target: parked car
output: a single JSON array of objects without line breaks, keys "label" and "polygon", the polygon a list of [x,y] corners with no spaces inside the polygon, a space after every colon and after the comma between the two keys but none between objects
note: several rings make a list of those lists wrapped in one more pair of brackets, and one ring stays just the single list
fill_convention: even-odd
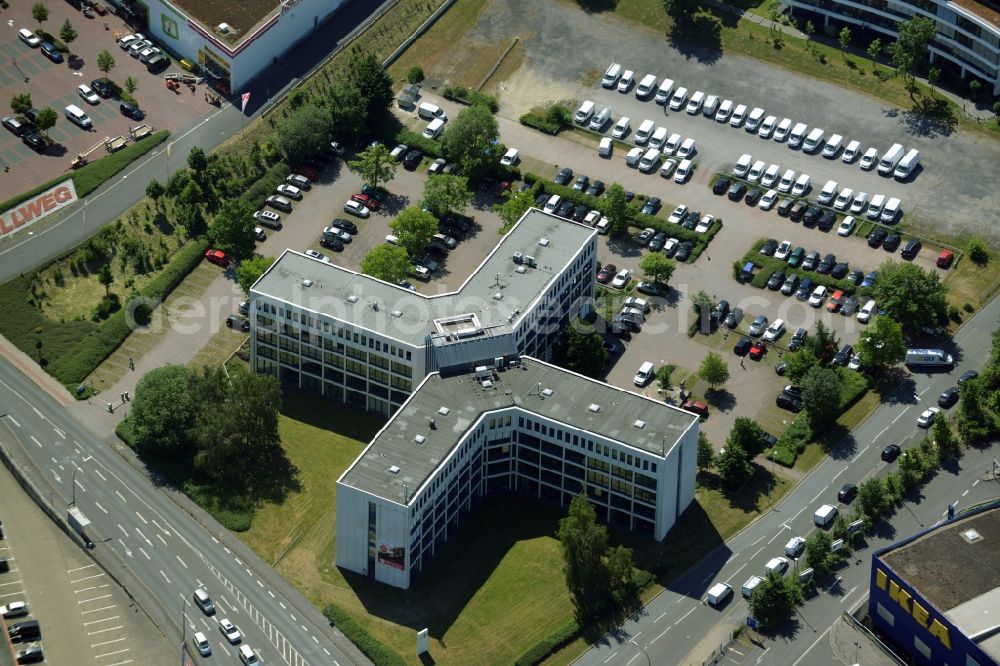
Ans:
[{"label": "parked car", "polygon": [[554,182],[559,185],[566,186],[573,177],[573,169],[565,167],[559,171],[554,179]]},{"label": "parked car", "polygon": [[923,411],[918,417],[916,423],[918,427],[926,429],[932,426],[936,417],[942,410],[938,407],[934,407],[932,406]]},{"label": "parked car", "polygon": [[600,284],[607,284],[610,282],[617,272],[617,267],[613,264],[605,264],[599,271],[595,280]]},{"label": "parked car", "polygon": [[897,444],[890,444],[883,449],[880,456],[883,461],[891,463],[891,462],[895,461],[902,451],[901,447]]},{"label": "parked car", "polygon": [[789,341],[789,351],[795,351],[800,348],[805,341],[808,335],[807,329],[800,327],[795,332]]},{"label": "parked car", "polygon": [[753,321],[749,329],[750,336],[757,337],[763,334],[764,331],[768,324],[768,318],[763,315],[758,315]]},{"label": "parked car", "polygon": [[40,44],[40,49],[47,58],[53,62],[58,64],[64,62],[63,54],[51,43],[47,41],[42,41]]},{"label": "parked car", "polygon": [[742,336],[737,342],[734,347],[734,354],[738,356],[746,356],[749,352],[752,345],[752,339],[748,336]]},{"label": "parked car", "polygon": [[854,484],[848,483],[843,485],[841,489],[838,492],[838,501],[845,503],[850,503],[856,496],[858,492],[858,487]]},{"label": "parked car", "polygon": [[662,296],[665,290],[657,283],[650,281],[641,281],[636,287],[636,291],[651,296]]},{"label": "parked car", "polygon": [[229,259],[227,254],[220,250],[210,248],[206,250],[204,256],[207,261],[222,267],[228,267],[229,263]]},{"label": "parked car", "polygon": [[723,323],[726,327],[734,331],[743,318],[743,309],[736,307],[726,314]]},{"label": "parked car", "polygon": [[776,398],[776,405],[780,408],[796,413],[801,411],[804,405],[802,400],[785,393],[780,393]]},{"label": "parked car", "polygon": [[959,399],[960,390],[958,386],[952,386],[940,394],[938,398],[938,406],[947,409],[954,405]]},{"label": "parked car", "polygon": [[370,210],[365,206],[355,201],[347,201],[343,208],[344,212],[362,218],[368,218],[370,215]]},{"label": "parked car", "polygon": [[611,282],[611,286],[615,288],[624,288],[629,282],[631,278],[631,272],[627,269],[623,269],[617,273]]}]

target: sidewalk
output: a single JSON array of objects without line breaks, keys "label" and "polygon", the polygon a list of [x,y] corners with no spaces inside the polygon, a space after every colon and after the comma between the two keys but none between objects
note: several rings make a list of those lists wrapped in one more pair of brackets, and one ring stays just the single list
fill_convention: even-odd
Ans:
[{"label": "sidewalk", "polygon": [[829,638],[833,654],[845,665],[861,664],[868,666],[897,666],[897,662],[886,654],[870,637],[841,616],[832,626]]}]

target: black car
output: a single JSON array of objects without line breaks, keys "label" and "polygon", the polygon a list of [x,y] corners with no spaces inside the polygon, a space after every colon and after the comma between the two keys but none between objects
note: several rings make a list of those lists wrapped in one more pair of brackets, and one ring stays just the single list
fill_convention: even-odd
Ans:
[{"label": "black car", "polygon": [[776,398],[776,405],[783,409],[794,412],[800,412],[803,408],[803,402],[799,399],[785,393],[780,393]]},{"label": "black car", "polygon": [[566,186],[572,179],[573,177],[573,170],[567,167],[560,170],[554,179],[555,184]]},{"label": "black car", "polygon": [[968,370],[961,375],[957,382],[958,386],[961,386],[967,382],[978,377],[978,372],[974,370]]},{"label": "black car", "polygon": [[798,285],[799,277],[797,274],[793,273],[787,276],[781,288],[781,292],[783,295],[790,296],[794,293]]},{"label": "black car", "polygon": [[780,203],[777,209],[778,214],[783,217],[788,217],[792,208],[795,204],[795,200],[791,198],[784,198]]},{"label": "black car", "polygon": [[845,366],[848,364],[854,353],[853,347],[850,345],[844,345],[834,356],[831,362],[833,365],[840,366]]},{"label": "black car", "polygon": [[804,226],[810,226],[815,225],[823,211],[817,206],[813,205],[808,207],[802,219]]},{"label": "black car", "polygon": [[747,190],[747,187],[744,183],[738,182],[731,186],[727,195],[731,201],[739,201],[743,197]]},{"label": "black car", "polygon": [[607,351],[609,355],[618,355],[623,351],[623,347],[621,343],[612,339],[604,339],[602,344],[603,348]]},{"label": "black car", "polygon": [[647,245],[652,239],[656,232],[655,230],[650,228],[651,229],[645,229],[637,236],[636,241],[641,245]]},{"label": "black car", "polygon": [[843,485],[842,487],[838,492],[838,501],[845,503],[850,503],[856,496],[858,492],[857,485],[848,483]]},{"label": "black car", "polygon": [[605,184],[600,180],[594,180],[591,184],[586,190],[586,194],[597,197],[604,193],[605,188]]},{"label": "black car", "polygon": [[156,74],[167,68],[171,62],[169,58],[162,54],[156,54],[147,61],[146,64],[147,70],[151,73]]},{"label": "black car", "polygon": [[686,262],[690,257],[693,250],[693,247],[692,243],[686,241],[681,243],[678,247],[675,255],[675,259],[680,262]]},{"label": "black car", "polygon": [[849,317],[855,314],[858,308],[859,302],[857,297],[853,295],[849,295],[843,304],[840,311],[842,315]]},{"label": "black car", "polygon": [[625,314],[615,317],[611,323],[616,324],[628,329],[633,332],[641,332],[641,325],[637,318],[630,315]]},{"label": "black car", "polygon": [[789,212],[789,218],[793,221],[797,222],[801,220],[804,214],[807,209],[807,205],[799,200],[793,204]]},{"label": "black car", "polygon": [[959,386],[954,386],[947,389],[938,396],[938,405],[943,408],[947,409],[954,405],[959,399]]},{"label": "black car", "polygon": [[885,239],[882,245],[883,249],[888,252],[895,252],[898,248],[901,241],[901,237],[897,234],[889,234]]},{"label": "black car", "polygon": [[615,336],[625,340],[630,340],[632,336],[631,330],[623,326],[612,321],[608,331]]},{"label": "black car", "polygon": [[331,222],[331,226],[344,231],[355,236],[358,232],[358,227],[351,221],[340,218],[336,218]]},{"label": "black car", "polygon": [[654,282],[650,281],[644,281],[637,284],[636,290],[644,294],[654,296],[659,296],[664,295],[665,291],[661,286]]},{"label": "black car", "polygon": [[43,649],[42,646],[36,643],[25,648],[18,650],[16,654],[16,663],[19,665],[37,663],[44,661]]},{"label": "black car", "polygon": [[774,255],[778,245],[778,241],[774,239],[767,239],[763,244],[760,249],[759,253],[766,256],[772,256]]},{"label": "black car", "polygon": [[788,363],[783,361],[778,363],[775,367],[775,371],[777,375],[782,376],[786,374],[788,367]]},{"label": "black car", "polygon": [[813,289],[813,280],[809,277],[804,277],[800,283],[795,295],[797,300],[806,301],[809,297]]},{"label": "black car", "polygon": [[749,206],[756,206],[759,201],[763,195],[763,191],[756,187],[749,190],[745,197],[744,202]]},{"label": "black car", "polygon": [[443,257],[447,255],[449,251],[449,248],[443,244],[438,242],[433,241],[427,245],[427,251],[428,253],[438,257]]},{"label": "black car", "polygon": [[558,209],[556,214],[562,217],[567,218],[571,218],[575,205],[570,201],[564,201]]},{"label": "black car", "polygon": [[749,352],[752,342],[751,338],[748,336],[742,336],[733,349],[734,353],[738,356],[746,356]]},{"label": "black car", "polygon": [[878,248],[885,240],[888,234],[887,230],[882,227],[876,227],[868,236],[867,241],[870,248]]},{"label": "black car", "polygon": [[789,342],[789,351],[797,351],[804,343],[808,335],[807,329],[800,327],[794,333]]},{"label": "black car", "polygon": [[21,136],[28,130],[27,126],[16,118],[12,117],[4,117],[2,123],[5,128],[16,136]]},{"label": "black car", "polygon": [[849,267],[848,262],[837,262],[831,271],[831,276],[836,279],[844,279],[848,273]]},{"label": "black car", "polygon": [[37,125],[37,120],[39,112],[38,108],[30,108],[25,111],[23,115],[26,120],[32,125]]},{"label": "black car", "polygon": [[419,165],[423,157],[422,150],[414,149],[406,153],[403,162],[404,167],[413,171]]},{"label": "black car", "polygon": [[836,264],[836,258],[834,254],[827,253],[819,263],[817,267],[816,272],[820,274],[829,274],[833,269]]},{"label": "black car", "polygon": [[572,214],[572,218],[574,221],[581,222],[584,220],[588,211],[587,207],[583,205],[577,205],[574,209]]},{"label": "black car", "polygon": [[779,269],[774,271],[768,280],[766,285],[769,290],[779,290],[783,285],[785,278],[785,273],[783,269]]},{"label": "black car", "polygon": [[135,104],[128,102],[122,102],[119,108],[121,113],[125,116],[137,121],[141,120],[145,117],[145,113]]},{"label": "black car", "polygon": [[656,232],[647,247],[653,252],[657,252],[663,249],[667,236],[665,232]]},{"label": "black car", "polygon": [[901,447],[897,444],[891,444],[886,446],[881,453],[881,458],[883,461],[891,463],[901,454]]},{"label": "black car", "polygon": [[344,243],[338,238],[333,238],[325,236],[322,236],[320,240],[320,245],[325,248],[339,252],[344,250]]},{"label": "black car", "polygon": [[722,195],[729,189],[731,182],[730,177],[721,174],[717,179],[713,185],[713,193],[717,195]]},{"label": "black car", "polygon": [[681,223],[681,226],[689,230],[694,230],[701,219],[701,215],[700,211],[689,211],[685,216]]},{"label": "black car", "polygon": [[653,196],[648,199],[641,211],[643,214],[654,215],[659,211],[662,205],[661,198]]},{"label": "black car", "polygon": [[543,208],[549,199],[549,195],[543,193],[537,196],[535,201],[538,208]]},{"label": "black car", "polygon": [[726,300],[720,300],[716,305],[713,312],[716,312],[720,321],[724,319],[729,314],[730,310],[730,303]]},{"label": "black car", "polygon": [[572,188],[577,191],[585,191],[589,185],[589,177],[585,175],[580,175],[576,180]]},{"label": "black car", "polygon": [[90,85],[92,89],[96,91],[101,97],[107,99],[113,97],[115,93],[114,88],[107,79],[101,78],[97,78],[92,81]]},{"label": "black car", "polygon": [[726,316],[723,322],[726,327],[733,330],[738,326],[743,317],[743,310],[737,306],[731,310]]},{"label": "black car", "polygon": [[825,210],[820,217],[817,225],[820,230],[826,232],[830,231],[837,218],[836,214],[833,211]]},{"label": "black car", "polygon": [[47,57],[54,63],[62,63],[64,60],[63,54],[51,43],[47,41],[42,41],[40,45],[40,49],[44,54]]},{"label": "black car", "polygon": [[22,136],[22,142],[37,152],[41,152],[45,150],[46,144],[42,136],[35,132],[31,132]]},{"label": "black car", "polygon": [[921,242],[917,239],[911,239],[904,246],[900,254],[903,259],[910,260],[915,259],[922,247]]},{"label": "black car", "polygon": [[857,269],[853,269],[848,275],[846,279],[854,285],[858,285],[862,280],[864,275],[863,271]]}]

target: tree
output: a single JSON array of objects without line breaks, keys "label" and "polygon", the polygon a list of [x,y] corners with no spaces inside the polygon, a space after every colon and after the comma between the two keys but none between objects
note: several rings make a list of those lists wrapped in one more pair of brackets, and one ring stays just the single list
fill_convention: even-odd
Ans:
[{"label": "tree", "polygon": [[612,602],[619,607],[626,605],[636,590],[635,571],[633,563],[633,550],[622,545],[608,549],[605,563]]},{"label": "tree", "polygon": [[699,6],[698,0],[662,0],[663,7],[668,16],[672,19],[677,30],[682,33],[691,28],[694,15]]},{"label": "tree", "polygon": [[801,380],[802,394],[802,400],[814,432],[818,432],[833,424],[839,412],[843,380],[836,368],[816,367],[810,369]]},{"label": "tree", "polygon": [[329,114],[312,105],[307,104],[294,109],[278,126],[277,131],[276,142],[289,163],[295,163],[321,150],[329,142],[332,128]]},{"label": "tree", "polygon": [[473,195],[468,186],[468,181],[466,177],[447,174],[442,174],[426,180],[424,187],[422,204],[436,216],[441,217],[450,212],[463,212],[472,203]]},{"label": "tree", "polygon": [[110,286],[114,281],[114,277],[110,269],[110,265],[107,263],[103,263],[100,267],[98,271],[97,277],[100,284],[105,287],[107,297],[111,295]]},{"label": "tree", "polygon": [[609,355],[603,344],[603,338],[590,326],[581,320],[571,322],[563,329],[559,355],[565,368],[591,378],[599,378]]},{"label": "tree", "polygon": [[127,421],[133,445],[138,452],[154,452],[173,457],[180,455],[191,446],[190,432],[195,423],[200,406],[197,400],[194,386],[198,378],[197,371],[181,365],[170,364],[151,370],[140,379],[136,387]]},{"label": "tree", "polygon": [[801,601],[802,593],[796,581],[792,577],[787,578],[773,571],[754,589],[748,603],[751,616],[756,619],[760,628],[766,631],[773,629],[788,617],[795,605]]},{"label": "tree", "polygon": [[48,131],[54,127],[59,117],[58,113],[51,107],[44,107],[37,112],[35,123],[36,127],[44,134],[48,137]]},{"label": "tree", "polygon": [[253,255],[256,245],[253,214],[255,210],[254,206],[244,199],[237,197],[225,201],[215,215],[207,234],[214,248],[219,249],[239,259],[246,259]]},{"label": "tree", "polygon": [[146,195],[152,199],[153,199],[155,205],[159,210],[159,202],[161,198],[165,193],[165,189],[161,183],[155,178],[150,180],[146,188]]},{"label": "tree", "polygon": [[127,93],[131,96],[135,93],[139,86],[137,79],[131,76],[127,76],[124,82],[124,87]]},{"label": "tree", "polygon": [[931,67],[928,71],[927,77],[930,87],[930,91],[933,96],[935,87],[940,77],[941,73],[940,69],[935,67]]},{"label": "tree", "polygon": [[839,33],[838,36],[839,44],[844,58],[846,61],[846,52],[850,45],[852,37],[851,31],[849,27],[845,26]]},{"label": "tree", "polygon": [[624,189],[619,183],[613,183],[602,198],[597,202],[601,213],[609,219],[609,235],[619,236],[627,232],[629,223],[629,206]]},{"label": "tree", "polygon": [[424,73],[421,67],[417,66],[412,66],[407,71],[406,78],[407,82],[413,84],[418,83],[424,79]]},{"label": "tree", "polygon": [[699,321],[699,330],[706,334],[711,334],[711,322],[710,318],[714,305],[712,297],[705,290],[699,290],[691,299],[692,307]]},{"label": "tree", "polygon": [[806,539],[803,557],[807,567],[812,568],[815,576],[820,579],[829,573],[833,558],[832,545],[833,539],[827,531],[817,530]]},{"label": "tree", "polygon": [[399,244],[407,251],[410,256],[418,257],[423,254],[431,238],[437,231],[438,221],[432,214],[415,207],[409,207],[400,212],[398,216],[390,223],[391,230],[399,239]]},{"label": "tree", "polygon": [[495,205],[492,210],[500,217],[503,223],[498,231],[501,235],[506,233],[517,223],[527,210],[535,205],[535,200],[530,190],[526,190],[521,192],[508,192],[503,203]]},{"label": "tree", "polygon": [[912,87],[915,74],[926,58],[928,53],[928,46],[936,34],[936,27],[934,22],[929,18],[918,16],[900,23],[897,27],[898,36],[896,42],[890,46],[892,61],[898,72],[908,80],[908,85]]},{"label": "tree", "polygon": [[966,445],[976,444],[990,436],[996,430],[997,424],[993,417],[987,410],[987,394],[982,378],[975,378],[964,382],[960,388],[960,398],[957,425],[959,434]]},{"label": "tree", "polygon": [[729,373],[728,366],[719,354],[710,351],[704,358],[700,366],[699,373],[701,378],[708,382],[713,390],[717,384],[723,384],[729,379]]},{"label": "tree", "polygon": [[348,162],[348,166],[351,170],[360,175],[369,186],[376,188],[393,179],[398,164],[391,156],[390,151],[385,145],[377,144],[363,150],[356,155],[356,159]]},{"label": "tree", "polygon": [[875,317],[866,332],[862,334],[856,347],[863,366],[879,373],[885,372],[888,368],[905,360],[907,347],[900,324],[887,315]]},{"label": "tree", "polygon": [[107,50],[103,50],[98,53],[96,61],[98,69],[103,73],[105,78],[107,78],[109,73],[116,65],[115,60],[111,53]]},{"label": "tree", "polygon": [[939,458],[943,460],[959,453],[959,442],[952,430],[947,415],[941,414],[935,420],[932,429],[932,438],[938,450]]},{"label": "tree", "polygon": [[184,228],[188,237],[193,238],[203,234],[206,228],[206,224],[200,209],[197,205],[190,204],[179,201],[175,208],[175,216],[177,224]]},{"label": "tree", "polygon": [[894,262],[886,262],[878,268],[878,281],[871,287],[872,295],[882,310],[892,318],[901,324],[904,329],[918,330],[923,326],[937,326],[947,315],[946,291],[947,287],[941,282],[936,272],[924,269],[912,263]]},{"label": "tree", "polygon": [[639,262],[639,267],[645,275],[649,277],[655,282],[661,284],[666,284],[671,277],[676,267],[675,262],[664,255],[660,253],[650,253],[644,255]]},{"label": "tree", "polygon": [[840,343],[834,331],[827,326],[822,321],[818,321],[812,336],[808,338],[804,346],[807,349],[816,357],[820,363],[825,365],[830,362],[839,349]]},{"label": "tree", "polygon": [[876,59],[882,51],[882,41],[878,37],[872,40],[867,48],[867,53],[871,60],[874,71],[876,65]]},{"label": "tree", "polygon": [[345,143],[352,143],[367,130],[365,101],[349,83],[341,81],[335,81],[328,89],[326,106],[330,113],[330,123],[334,137]]},{"label": "tree", "polygon": [[702,471],[706,471],[711,468],[714,462],[715,456],[714,448],[705,435],[703,431],[699,431],[699,435],[697,447],[697,467]]},{"label": "tree", "polygon": [[60,38],[67,46],[77,39],[78,34],[74,27],[68,18],[67,18],[60,28],[60,32],[59,34]]},{"label": "tree", "polygon": [[183,189],[177,197],[177,201],[178,205],[191,206],[196,206],[204,201],[204,192],[195,180],[189,180],[186,184]]},{"label": "tree", "polygon": [[969,83],[970,96],[973,100],[977,98],[979,94],[980,90],[982,86],[981,82],[977,79],[972,79]]},{"label": "tree", "polygon": [[596,617],[605,606],[608,583],[608,573],[604,563],[604,557],[607,547],[607,534],[605,528],[597,524],[595,511],[584,494],[573,498],[569,507],[567,516],[559,520],[558,537],[563,555],[566,583],[576,609],[576,614],[581,620]]},{"label": "tree", "polygon": [[983,241],[978,238],[971,238],[967,245],[967,250],[970,260],[981,267],[989,262],[989,253]]},{"label": "tree", "polygon": [[208,168],[208,159],[203,149],[197,146],[191,147],[191,149],[187,158],[187,162],[192,172],[197,175],[202,173]]},{"label": "tree", "polygon": [[49,16],[49,12],[46,6],[40,2],[33,5],[32,10],[32,16],[39,24],[40,29]]},{"label": "tree", "polygon": [[657,369],[656,374],[656,378],[658,386],[664,392],[670,389],[671,385],[671,377],[676,368],[674,365],[667,364]]},{"label": "tree", "polygon": [[461,110],[454,119],[450,121],[441,139],[446,155],[456,162],[460,171],[472,181],[476,181],[495,167],[506,149],[499,141],[499,133],[496,119],[486,107],[481,105],[475,105]]},{"label": "tree", "polygon": [[729,443],[715,459],[715,465],[721,479],[728,485],[735,487],[740,485],[746,481],[753,475],[754,470],[749,453],[737,443],[730,445]]},{"label": "tree", "polygon": [[410,257],[404,248],[388,244],[380,244],[373,249],[361,260],[361,269],[363,273],[390,283],[395,284],[405,279],[411,269]]},{"label": "tree", "polygon": [[753,418],[742,416],[736,418],[727,439],[727,447],[736,444],[743,448],[752,458],[762,452],[767,446],[767,433]]},{"label": "tree", "polygon": [[807,346],[804,346],[794,352],[785,354],[783,360],[786,365],[785,375],[792,381],[797,382],[808,373],[809,370],[821,363],[816,356],[812,349]]},{"label": "tree", "polygon": [[858,489],[857,504],[859,511],[872,521],[877,521],[885,517],[891,505],[891,499],[886,485],[883,479],[875,477],[871,477],[860,484]]},{"label": "tree", "polygon": [[244,294],[248,294],[251,287],[273,264],[275,260],[273,257],[253,256],[242,261],[238,264],[236,271],[237,280]]},{"label": "tree", "polygon": [[354,55],[348,64],[347,71],[347,80],[364,102],[365,117],[368,122],[373,122],[387,114],[392,104],[394,97],[392,86],[392,80],[379,61],[372,53],[362,56]]},{"label": "tree", "polygon": [[12,95],[10,106],[13,112],[18,115],[22,115],[34,106],[33,105],[30,92]]}]

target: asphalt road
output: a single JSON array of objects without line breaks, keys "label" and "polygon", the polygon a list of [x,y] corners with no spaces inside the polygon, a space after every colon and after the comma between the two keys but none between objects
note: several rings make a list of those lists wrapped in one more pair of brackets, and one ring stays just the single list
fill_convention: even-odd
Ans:
[{"label": "asphalt road", "polygon": [[[202,630],[211,641],[213,654],[236,658],[235,648],[226,641],[218,629],[218,619],[228,617],[241,629],[245,642],[258,651],[264,663],[294,666],[367,663],[361,654],[338,632],[332,630],[323,615],[273,570],[220,528],[216,535],[195,520],[139,470],[73,418],[47,394],[5,361],[0,362],[0,404],[5,413],[0,439],[11,456],[37,471],[36,480],[54,507],[64,507],[74,501],[92,523],[88,534],[96,546],[92,554],[105,569],[113,572],[164,633],[179,645],[182,618],[185,637]],[[219,609],[215,617],[208,617],[191,602],[196,587],[205,587]]]},{"label": "asphalt road", "polygon": [[[653,663],[700,663],[712,648],[725,642],[731,629],[741,624],[748,614],[746,604],[738,592],[750,575],[762,575],[764,564],[773,557],[783,555],[784,545],[792,536],[808,537],[815,528],[812,513],[824,503],[836,504],[836,492],[846,482],[858,484],[872,474],[882,474],[894,465],[880,461],[881,450],[890,443],[898,443],[905,448],[917,445],[924,435],[915,425],[916,417],[967,369],[982,369],[1000,312],[1000,300],[994,299],[955,335],[953,353],[960,352],[957,365],[950,372],[914,374],[796,488],[777,507],[704,558],[632,618],[605,637],[574,663],[580,666],[633,663],[642,648]],[[955,503],[958,510],[1000,495],[997,482],[981,482],[996,456],[996,451],[968,450],[953,468],[945,468],[922,490],[918,501],[907,501],[888,524],[879,525],[874,535],[867,537],[865,549],[837,574],[839,578],[802,606],[784,631],[765,643],[766,652],[759,663],[794,664],[823,663],[821,653],[809,655],[843,610],[855,606],[866,593],[869,573],[868,552],[942,520],[950,503]],[[717,582],[728,582],[735,590],[734,598],[719,611],[703,603],[706,591]],[[840,505],[841,512],[849,512],[851,508]]]}]

